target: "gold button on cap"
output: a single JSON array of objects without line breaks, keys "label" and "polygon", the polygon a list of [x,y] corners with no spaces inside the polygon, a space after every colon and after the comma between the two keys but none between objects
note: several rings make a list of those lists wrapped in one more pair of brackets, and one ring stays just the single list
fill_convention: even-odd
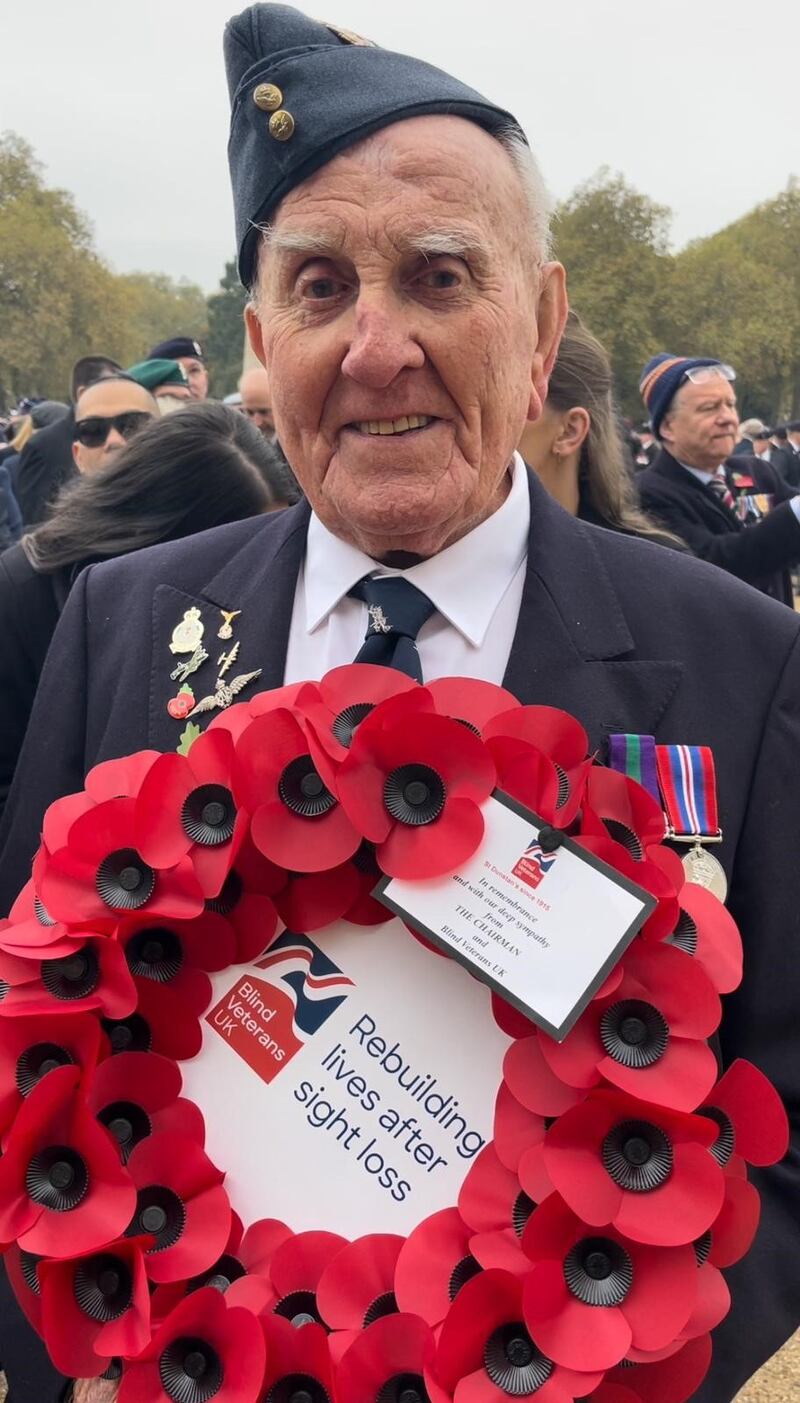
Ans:
[{"label": "gold button on cap", "polygon": [[270,83],[261,83],[254,89],[253,99],[257,107],[265,111],[273,112],[280,108],[283,101],[283,94],[280,88]]},{"label": "gold button on cap", "polygon": [[295,122],[293,116],[287,110],[279,110],[274,112],[269,121],[269,131],[272,137],[279,141],[288,141],[295,132]]}]

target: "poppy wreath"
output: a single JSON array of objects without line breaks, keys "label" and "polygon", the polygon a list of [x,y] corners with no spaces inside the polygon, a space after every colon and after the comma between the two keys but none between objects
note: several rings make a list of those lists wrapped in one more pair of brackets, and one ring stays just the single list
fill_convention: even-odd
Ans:
[{"label": "poppy wreath", "polygon": [[[82,790],[49,808],[31,878],[0,930],[0,1236],[12,1289],[59,1369],[72,1377],[119,1379],[119,1403],[501,1403],[510,1396],[545,1403],[687,1403],[710,1367],[712,1331],[730,1307],[723,1271],[747,1253],[759,1223],[759,1198],[746,1169],[778,1162],[788,1149],[788,1124],[778,1095],[754,1065],[737,1060],[721,1075],[709,1043],[721,1020],[721,998],[741,982],[743,948],[733,919],[711,893],[686,883],[680,860],[664,843],[664,815],[645,789],[594,761],[578,721],[550,707],[521,705],[504,689],[477,680],[443,679],[424,686],[384,668],[353,664],[320,680],[264,692],[219,714],[185,755],[146,752],[97,765]],[[375,1232],[351,1242],[324,1228],[298,1233],[274,1218],[244,1225],[204,1147],[204,1116],[182,1091],[181,1061],[199,1052],[213,972],[257,958],[283,928],[316,931],[340,919],[368,928],[390,918],[372,893],[380,875],[425,880],[453,872],[476,852],[483,835],[482,805],[497,787],[656,897],[653,912],[564,1041],[558,1044],[495,994],[492,1014],[510,1040],[495,1103],[494,1139],[474,1158],[456,1203],[421,1221],[407,1237]]]}]

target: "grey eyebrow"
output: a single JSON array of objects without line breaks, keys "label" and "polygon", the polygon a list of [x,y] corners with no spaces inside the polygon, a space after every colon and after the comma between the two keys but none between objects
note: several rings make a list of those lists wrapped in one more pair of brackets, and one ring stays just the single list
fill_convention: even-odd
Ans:
[{"label": "grey eyebrow", "polygon": [[[484,265],[490,260],[490,251],[472,231],[455,227],[444,227],[402,237],[400,241],[408,251],[420,254],[427,259],[441,256],[468,257]],[[341,255],[344,246],[341,237],[314,231],[298,231],[276,229],[272,226],[262,226],[265,245],[276,254],[304,254],[323,257],[336,257]]]},{"label": "grey eyebrow", "polygon": [[437,256],[472,257],[485,263],[489,258],[489,249],[475,236],[474,232],[455,228],[443,228],[439,230],[433,229],[419,235],[411,235],[406,241],[408,248],[428,258]]},{"label": "grey eyebrow", "polygon": [[322,256],[336,256],[342,252],[341,240],[333,236],[311,231],[276,230],[273,226],[264,226],[261,230],[265,244],[270,250],[279,254],[301,253]]}]

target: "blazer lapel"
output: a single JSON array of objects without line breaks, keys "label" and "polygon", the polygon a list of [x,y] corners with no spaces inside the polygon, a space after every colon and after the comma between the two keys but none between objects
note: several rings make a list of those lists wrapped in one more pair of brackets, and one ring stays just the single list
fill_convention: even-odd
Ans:
[{"label": "blazer lapel", "polygon": [[[305,501],[286,511],[268,533],[258,531],[195,595],[166,584],[156,588],[153,604],[153,661],[151,671],[149,705],[149,742],[158,749],[175,749],[187,719],[172,717],[166,708],[182,684],[171,676],[179,664],[189,661],[190,653],[173,654],[169,649],[173,631],[190,608],[199,610],[203,626],[202,645],[209,657],[186,680],[197,702],[214,693],[224,655],[238,645],[235,660],[226,671],[225,680],[230,683],[236,677],[260,670],[260,675],[242,690],[242,701],[258,691],[282,685],[297,576],[304,552],[310,510]],[[226,625],[222,611],[239,611],[231,623],[231,637],[220,639],[218,631]],[[217,708],[191,718],[202,730],[218,712]]]},{"label": "blazer lapel", "polygon": [[602,745],[610,733],[623,730],[652,735],[681,682],[683,667],[675,661],[636,659],[635,646],[615,589],[597,545],[597,528],[588,527],[567,514],[550,499],[533,474],[529,474],[531,501],[531,528],[526,579],[516,633],[503,684],[526,704],[546,704],[569,711],[585,725],[593,749]]},{"label": "blazer lapel", "polygon": [[[673,484],[680,493],[691,492],[700,500],[707,515],[714,516],[723,521],[729,530],[732,525],[738,530],[742,529],[742,524],[736,513],[724,504],[707,485],[695,477],[665,450],[662,450],[653,465],[653,471]],[[730,486],[730,476],[726,474]]]}]

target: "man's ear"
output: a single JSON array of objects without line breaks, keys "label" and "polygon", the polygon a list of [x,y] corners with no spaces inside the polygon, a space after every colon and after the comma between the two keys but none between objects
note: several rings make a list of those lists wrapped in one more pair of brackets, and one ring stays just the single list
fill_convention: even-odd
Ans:
[{"label": "man's ear", "polygon": [[248,339],[251,348],[259,363],[266,368],[266,356],[263,341],[263,329],[254,303],[250,301],[245,308],[245,321]]},{"label": "man's ear", "polygon": [[567,297],[565,269],[558,262],[550,262],[542,266],[540,277],[540,290],[537,311],[537,343],[531,367],[531,393],[527,418],[532,421],[538,419],[547,396],[549,379],[557,354],[569,310]]},{"label": "man's ear", "polygon": [[77,441],[73,441],[71,445],[73,460],[78,471],[80,471],[79,455],[80,447],[79,443]]}]

